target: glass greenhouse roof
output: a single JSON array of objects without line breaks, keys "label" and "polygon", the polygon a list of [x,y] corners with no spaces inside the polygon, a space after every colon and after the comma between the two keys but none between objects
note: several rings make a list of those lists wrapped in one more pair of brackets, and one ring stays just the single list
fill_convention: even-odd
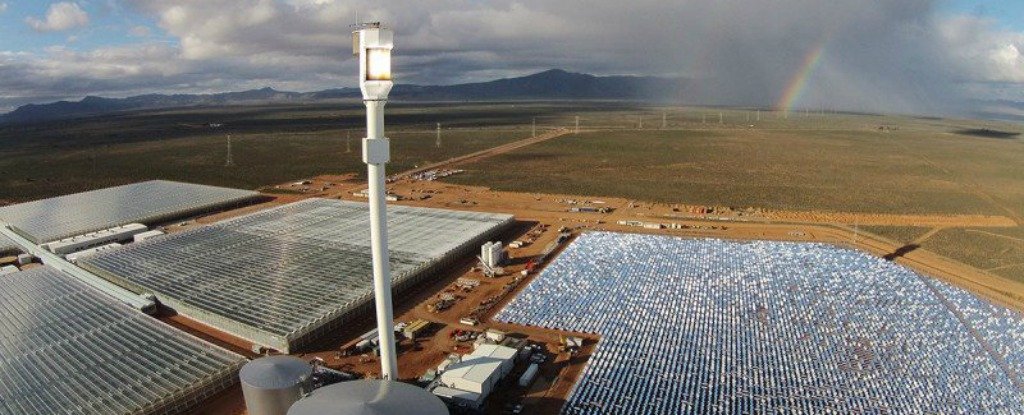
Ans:
[{"label": "glass greenhouse roof", "polygon": [[4,254],[8,254],[19,253],[23,251],[19,245],[9,238],[3,235],[0,235],[0,255]]},{"label": "glass greenhouse roof", "polygon": [[259,193],[251,191],[158,180],[102,189],[12,205],[0,208],[0,220],[9,224],[17,231],[28,239],[39,244],[135,222],[146,223],[168,220],[257,198]]},{"label": "glass greenhouse roof", "polygon": [[236,375],[245,358],[181,332],[94,290],[57,270],[47,267],[40,267],[6,276],[0,281],[0,415],[94,414],[145,414],[180,413],[237,382]]},{"label": "glass greenhouse roof", "polygon": [[[310,199],[157,239],[127,246],[115,252],[97,254],[83,261],[83,267],[134,291],[154,293],[164,304],[216,328],[262,345],[285,351],[293,341],[372,299],[372,272],[368,208],[366,204],[322,199]],[[511,221],[511,215],[467,212],[397,206],[388,206],[389,242],[393,283],[397,284],[452,256]]]}]

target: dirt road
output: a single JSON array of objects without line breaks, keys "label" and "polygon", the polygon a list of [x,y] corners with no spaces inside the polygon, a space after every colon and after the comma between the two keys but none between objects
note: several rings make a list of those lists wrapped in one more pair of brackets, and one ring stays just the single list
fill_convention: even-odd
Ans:
[{"label": "dirt road", "polygon": [[569,133],[568,130],[562,129],[500,146],[453,158],[399,173],[399,177],[441,168],[450,168],[458,165],[477,161],[516,150],[520,148],[535,144],[559,137]]}]

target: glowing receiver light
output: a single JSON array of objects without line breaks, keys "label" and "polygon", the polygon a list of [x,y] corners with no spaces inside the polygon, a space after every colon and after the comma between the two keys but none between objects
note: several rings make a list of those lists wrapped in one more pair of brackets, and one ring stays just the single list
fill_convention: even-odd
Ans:
[{"label": "glowing receiver light", "polygon": [[366,80],[371,81],[384,81],[391,80],[391,50],[382,48],[368,48],[366,51]]},{"label": "glowing receiver light", "polygon": [[353,52],[358,58],[360,69],[360,87],[364,100],[385,102],[388,96],[393,85],[391,57],[393,48],[393,31],[381,27],[380,23],[368,23],[353,33]]}]

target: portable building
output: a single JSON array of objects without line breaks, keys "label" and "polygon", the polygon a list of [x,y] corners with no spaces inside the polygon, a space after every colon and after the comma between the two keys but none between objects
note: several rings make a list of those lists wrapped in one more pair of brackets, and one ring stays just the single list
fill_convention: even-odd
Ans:
[{"label": "portable building", "polygon": [[493,328],[491,329],[487,329],[484,333],[485,337],[489,340],[494,341],[492,342],[498,343],[502,342],[506,338],[506,333],[502,331]]},{"label": "portable building", "polygon": [[462,361],[448,366],[441,376],[441,383],[452,388],[478,393],[484,400],[490,394],[496,384],[512,370],[517,350],[508,347],[490,344],[481,344],[469,355],[463,357]]},{"label": "portable building", "polygon": [[429,321],[419,319],[410,323],[404,327],[402,331],[404,336],[409,339],[414,339],[424,332],[425,330],[429,328],[431,324]]},{"label": "portable building", "polygon": [[537,375],[539,371],[539,365],[536,363],[531,363],[527,369],[519,379],[518,384],[522,387],[529,387],[533,382]]}]

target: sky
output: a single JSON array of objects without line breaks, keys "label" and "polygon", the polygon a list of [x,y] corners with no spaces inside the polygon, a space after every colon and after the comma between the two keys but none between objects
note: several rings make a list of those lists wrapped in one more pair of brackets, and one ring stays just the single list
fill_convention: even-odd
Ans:
[{"label": "sky", "polygon": [[0,112],[23,104],[82,98],[88,95],[119,97],[149,93],[209,93],[272,87],[280,90],[309,91],[355,85],[356,65],[350,54],[350,24],[377,19],[396,30],[395,77],[399,83],[446,84],[519,76],[554,68],[600,75],[648,75],[689,78],[694,86],[686,98],[689,103],[837,109],[927,114],[954,113],[970,109],[979,100],[1024,100],[1024,0],[630,0],[428,0],[71,0],[0,0]]}]

